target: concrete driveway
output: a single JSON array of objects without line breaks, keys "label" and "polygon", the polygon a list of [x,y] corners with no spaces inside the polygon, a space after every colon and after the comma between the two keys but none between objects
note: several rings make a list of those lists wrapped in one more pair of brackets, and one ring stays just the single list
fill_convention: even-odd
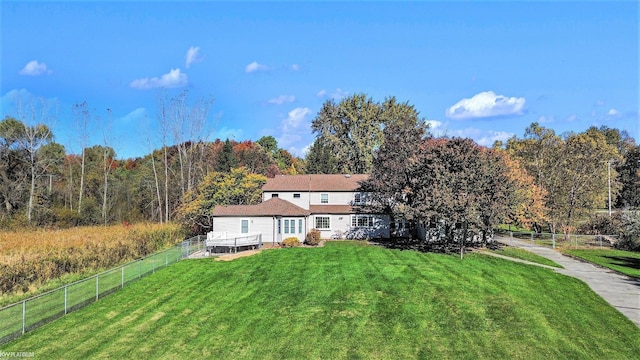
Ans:
[{"label": "concrete driveway", "polygon": [[497,241],[506,245],[511,245],[531,252],[551,260],[564,267],[564,269],[554,269],[556,272],[577,278],[583,281],[595,292],[638,326],[640,328],[640,280],[619,274],[604,268],[566,256],[552,249],[533,245],[530,242],[502,237],[495,237]]}]

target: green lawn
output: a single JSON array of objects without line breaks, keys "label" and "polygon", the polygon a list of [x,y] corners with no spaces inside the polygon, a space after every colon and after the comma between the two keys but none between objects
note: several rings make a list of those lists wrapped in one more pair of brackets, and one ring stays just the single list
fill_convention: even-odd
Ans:
[{"label": "green lawn", "polygon": [[296,359],[319,358],[331,359],[354,358],[392,359],[423,358],[478,359],[561,359],[565,358],[620,359],[636,358],[640,352],[640,329],[596,295],[582,282],[550,271],[488,256],[471,254],[461,260],[456,256],[392,250],[350,242],[329,242],[325,247],[266,250],[257,255],[228,262],[216,262],[211,259],[183,261],[157,272],[92,305],[41,328],[1,347],[4,352],[34,352],[36,358],[88,359],[133,358],[191,359],[201,358]]},{"label": "green lawn", "polygon": [[565,249],[561,252],[581,258],[585,260],[601,266],[606,267],[619,272],[636,278],[640,278],[640,253],[627,251],[608,249]]},{"label": "green lawn", "polygon": [[528,261],[536,263],[555,267],[562,268],[562,266],[558,264],[553,261],[523,249],[505,246],[498,250],[492,251],[498,254]]}]

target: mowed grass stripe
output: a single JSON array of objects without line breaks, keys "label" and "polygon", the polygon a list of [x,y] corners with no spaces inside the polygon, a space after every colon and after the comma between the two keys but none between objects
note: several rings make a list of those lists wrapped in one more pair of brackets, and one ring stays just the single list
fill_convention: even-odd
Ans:
[{"label": "mowed grass stripe", "polygon": [[3,347],[2,351],[34,351],[39,358],[255,358],[268,359],[297,358],[370,358],[377,359],[414,358],[570,358],[617,359],[634,358],[640,351],[640,330],[591,291],[583,282],[547,270],[481,255],[469,255],[463,260],[453,256],[384,249],[351,242],[332,242],[323,248],[271,250],[229,262],[216,262],[211,259],[183,261],[162,270],[88,307],[33,332]]}]

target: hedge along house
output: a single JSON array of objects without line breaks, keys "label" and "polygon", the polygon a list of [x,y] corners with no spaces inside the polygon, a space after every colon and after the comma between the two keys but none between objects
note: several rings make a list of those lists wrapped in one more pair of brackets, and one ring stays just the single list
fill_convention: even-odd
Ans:
[{"label": "hedge along house", "polygon": [[268,179],[262,189],[263,193],[262,203],[255,205],[217,206],[213,212],[213,232],[262,234],[263,242],[279,242],[288,237],[296,237],[303,242],[306,235],[311,229],[319,229],[322,238],[388,238],[390,234],[390,217],[385,214],[377,214],[367,211],[368,194],[360,191],[360,183],[368,178],[368,175],[312,174],[308,175],[281,175]]}]

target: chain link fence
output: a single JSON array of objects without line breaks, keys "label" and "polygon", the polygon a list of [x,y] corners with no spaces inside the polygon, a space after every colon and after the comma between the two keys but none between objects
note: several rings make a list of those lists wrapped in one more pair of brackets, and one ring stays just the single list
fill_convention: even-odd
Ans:
[{"label": "chain link fence", "polygon": [[511,239],[526,240],[531,242],[531,245],[550,247],[554,249],[557,247],[572,248],[594,247],[601,248],[612,248],[618,240],[618,235],[593,235],[571,234],[559,234],[547,233],[525,232],[501,231],[496,231],[496,235],[500,235]]},{"label": "chain link fence", "polygon": [[122,288],[128,284],[167,266],[189,257],[193,254],[204,249],[205,236],[197,236],[186,240],[174,247],[106,271],[90,277],[4,307],[0,309],[0,344],[5,343],[41,326],[61,317],[68,313],[82,308]]}]

